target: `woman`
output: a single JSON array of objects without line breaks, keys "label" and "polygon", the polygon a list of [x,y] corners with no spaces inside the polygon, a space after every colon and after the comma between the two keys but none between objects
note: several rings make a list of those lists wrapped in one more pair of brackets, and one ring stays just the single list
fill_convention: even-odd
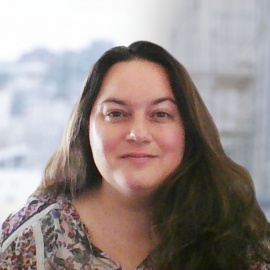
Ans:
[{"label": "woman", "polygon": [[255,198],[252,180],[246,170],[232,161],[225,155],[214,123],[185,68],[164,49],[150,42],[136,42],[127,47],[116,47],[106,52],[93,67],[88,76],[83,91],[68,123],[61,145],[47,165],[42,183],[23,209],[8,218],[4,224],[1,242],[0,269],[163,269],[216,269],[270,269],[268,245],[269,225]]}]

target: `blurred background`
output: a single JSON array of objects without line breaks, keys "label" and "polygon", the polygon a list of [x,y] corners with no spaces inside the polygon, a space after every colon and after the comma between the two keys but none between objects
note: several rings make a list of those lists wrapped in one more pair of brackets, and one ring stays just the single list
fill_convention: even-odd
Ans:
[{"label": "blurred background", "polygon": [[0,194],[0,225],[8,214],[21,207],[40,182],[45,165],[60,143],[63,130],[82,87],[85,78],[89,69],[102,53],[113,46],[126,45],[138,40],[148,40],[159,44],[169,51],[187,68],[212,115],[219,130],[226,153],[234,160],[247,168],[253,177],[259,202],[269,219],[270,215],[270,119],[270,39],[270,0],[93,0],[20,0],[0,0]]}]

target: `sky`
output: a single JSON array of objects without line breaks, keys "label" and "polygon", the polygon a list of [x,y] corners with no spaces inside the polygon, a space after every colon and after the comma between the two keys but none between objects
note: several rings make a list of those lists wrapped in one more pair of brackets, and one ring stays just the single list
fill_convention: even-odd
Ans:
[{"label": "sky", "polygon": [[168,50],[170,37],[170,28],[173,16],[173,0],[62,0],[0,0],[0,61],[15,61],[23,53],[28,52],[37,47],[41,47],[50,49],[54,51],[73,50],[79,49],[89,45],[93,40],[102,39],[111,41],[117,45],[128,45],[134,41],[139,40],[148,40],[159,44]]}]

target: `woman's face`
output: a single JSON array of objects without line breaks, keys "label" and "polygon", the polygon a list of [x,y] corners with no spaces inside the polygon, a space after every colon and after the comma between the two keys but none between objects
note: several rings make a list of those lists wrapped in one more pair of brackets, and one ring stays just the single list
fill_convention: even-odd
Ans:
[{"label": "woman's face", "polygon": [[133,60],[133,61],[118,63],[110,69],[105,78],[99,94],[90,114],[89,135],[90,143],[96,165],[103,178],[103,185],[110,185],[120,191],[131,195],[152,193],[161,185],[165,178],[177,168],[183,158],[185,137],[183,125],[179,114],[174,96],[171,89],[164,69],[159,65],[146,61]]}]

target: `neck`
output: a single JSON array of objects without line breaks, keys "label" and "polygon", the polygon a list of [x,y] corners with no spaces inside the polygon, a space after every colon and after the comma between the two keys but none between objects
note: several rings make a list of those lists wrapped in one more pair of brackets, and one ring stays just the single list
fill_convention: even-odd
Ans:
[{"label": "neck", "polygon": [[106,182],[104,181],[101,186],[94,190],[92,192],[91,196],[99,205],[102,209],[111,215],[117,215],[120,221],[122,218],[129,219],[133,220],[133,222],[137,221],[138,223],[144,220],[149,222],[153,207],[153,202],[152,197],[146,196],[139,196],[132,194],[125,194],[116,189]]},{"label": "neck", "polygon": [[107,219],[115,221],[121,224],[132,224],[134,234],[142,232],[148,232],[149,234],[151,223],[151,218],[153,206],[153,201],[152,197],[148,196],[137,196],[133,194],[124,194],[116,189],[110,185],[104,180],[101,185],[95,188],[89,190],[80,196],[78,201],[82,202],[85,207],[89,209],[86,205],[92,205],[91,209],[96,209],[97,212],[96,215],[101,215]]},{"label": "neck", "polygon": [[128,269],[132,269],[150,254],[157,242],[156,238],[151,232],[151,217],[153,206],[153,201],[150,197],[142,196],[132,196],[129,194],[124,194],[115,189],[111,185],[103,184],[98,187],[89,190],[82,194],[73,202],[80,215],[81,219],[88,229],[93,244],[120,263]]},{"label": "neck", "polygon": [[140,194],[129,192],[125,193],[116,189],[105,181],[104,180],[98,192],[99,199],[106,204],[108,203],[113,205],[119,210],[127,210],[135,213],[144,212],[148,214],[152,211],[153,205],[153,196],[148,194]]}]

